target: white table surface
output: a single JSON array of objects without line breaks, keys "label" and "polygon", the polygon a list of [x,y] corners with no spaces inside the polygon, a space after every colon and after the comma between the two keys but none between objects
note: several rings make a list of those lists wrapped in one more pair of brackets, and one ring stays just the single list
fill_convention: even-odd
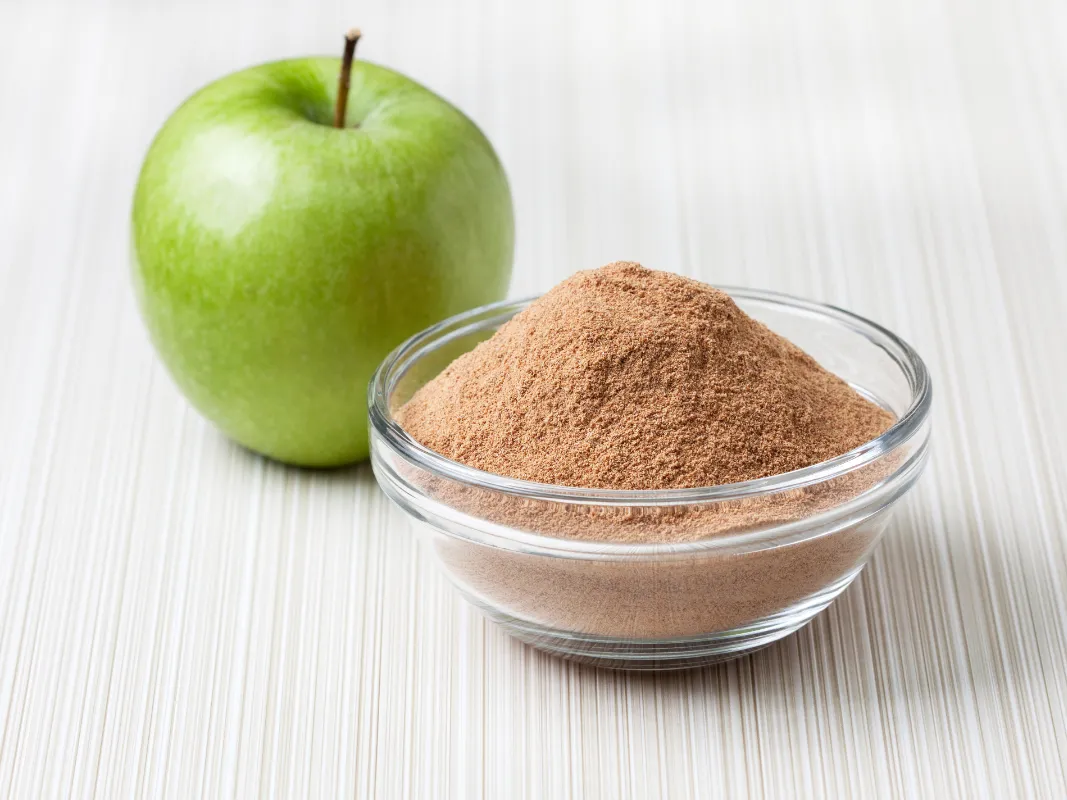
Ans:
[{"label": "white table surface", "polygon": [[[0,797],[418,797],[1067,796],[1067,322],[1067,3],[900,0],[848,2],[490,2],[273,0],[20,2],[0,1],[0,769]],[[337,50],[343,29],[355,23],[366,32],[359,55],[412,74],[464,108],[494,140],[513,182],[519,230],[513,295],[543,290],[574,270],[625,257],[720,283],[772,288],[846,306],[902,333],[927,359],[936,383],[935,450],[927,475],[901,509],[870,569],[811,627],[754,656],[706,670],[660,677],[625,676],[568,664],[511,641],[457,598],[414,543],[409,522],[381,496],[367,465],[335,473],[304,472],[265,462],[229,444],[185,404],[150,351],[128,284],[128,208],[138,165],[153,132],[189,92],[226,71],[269,58]]]}]

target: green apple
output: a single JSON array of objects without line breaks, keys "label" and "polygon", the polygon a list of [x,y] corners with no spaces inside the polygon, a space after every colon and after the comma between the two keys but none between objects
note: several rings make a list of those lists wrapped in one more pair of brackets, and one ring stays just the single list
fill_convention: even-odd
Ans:
[{"label": "green apple", "polygon": [[396,72],[361,61],[353,66],[344,127],[333,127],[340,59],[310,58],[265,64],[224,77],[193,95],[169,118],[152,143],[140,173],[132,211],[133,278],[138,301],[152,341],[178,386],[203,415],[241,444],[279,460],[305,466],[335,466],[363,459],[368,453],[365,388],[377,364],[401,340],[442,318],[504,297],[509,282],[514,244],[513,207],[505,173],[489,142],[470,119],[434,93]]}]

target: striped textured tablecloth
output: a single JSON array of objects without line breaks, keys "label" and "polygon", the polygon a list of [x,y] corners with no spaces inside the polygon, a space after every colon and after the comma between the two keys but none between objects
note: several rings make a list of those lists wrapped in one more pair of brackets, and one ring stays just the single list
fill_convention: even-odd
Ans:
[{"label": "striped textured tablecloth", "polygon": [[[0,14],[0,797],[710,797],[1067,797],[1067,354],[1067,5],[1050,1],[638,2],[627,0],[484,2],[278,0],[1,2]],[[409,522],[383,499],[367,466],[324,474],[272,465],[227,443],[183,402],[150,350],[128,286],[128,215],[135,173],[154,130],[190,91],[229,70],[270,58],[338,50],[342,32],[355,23],[365,30],[359,56],[404,70],[464,108],[495,142],[512,181],[519,224],[514,296],[541,291],[574,271],[624,257],[717,283],[776,289],[842,305],[900,332],[926,357],[936,382],[935,451],[926,477],[903,505],[869,570],[812,626],[756,655],[710,669],[658,677],[614,674],[562,662],[512,642],[457,598],[414,544]]]}]

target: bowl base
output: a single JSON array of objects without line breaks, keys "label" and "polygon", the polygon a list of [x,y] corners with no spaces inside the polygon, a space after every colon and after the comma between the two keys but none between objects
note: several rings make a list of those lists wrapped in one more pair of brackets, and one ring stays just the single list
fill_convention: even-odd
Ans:
[{"label": "bowl base", "polygon": [[514,617],[467,596],[480,610],[514,637],[534,647],[562,658],[606,669],[637,671],[663,671],[695,668],[733,659],[758,650],[802,628],[842,593],[862,570],[861,565],[817,593],[773,615],[730,630],[686,637],[663,639],[626,639],[583,634],[551,628]]}]

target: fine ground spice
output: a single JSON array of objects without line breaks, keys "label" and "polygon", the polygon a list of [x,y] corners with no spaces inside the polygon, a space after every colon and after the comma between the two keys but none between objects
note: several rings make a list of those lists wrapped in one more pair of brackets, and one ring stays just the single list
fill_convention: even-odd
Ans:
[{"label": "fine ground spice", "polygon": [[[726,294],[692,280],[622,261],[566,280],[417,391],[395,416],[411,437],[451,459],[495,474],[558,485],[616,489],[657,489],[707,486],[765,477],[828,460],[878,436],[893,423],[893,415],[866,400],[792,344],[742,312]],[[448,537],[436,538],[436,550],[458,582],[488,610],[554,630],[627,639],[688,637],[732,629],[801,605],[857,570],[885,523],[880,516],[808,539],[738,551],[706,550],[685,558],[659,561],[559,559],[491,548]],[[813,487],[701,506],[597,506],[532,500],[460,484],[426,474],[408,476],[432,497],[473,517],[544,535],[593,541],[686,542],[807,518],[847,501],[882,480],[893,464],[879,462]]]},{"label": "fine ground spice", "polygon": [[727,294],[696,281],[623,261],[580,273],[561,283],[418,391],[397,415],[399,423],[418,441],[449,458],[495,474],[556,485],[613,489],[658,489],[709,486],[749,480],[791,471],[832,458],[878,436],[893,423],[893,415],[866,400],[787,340],[742,312]]}]

